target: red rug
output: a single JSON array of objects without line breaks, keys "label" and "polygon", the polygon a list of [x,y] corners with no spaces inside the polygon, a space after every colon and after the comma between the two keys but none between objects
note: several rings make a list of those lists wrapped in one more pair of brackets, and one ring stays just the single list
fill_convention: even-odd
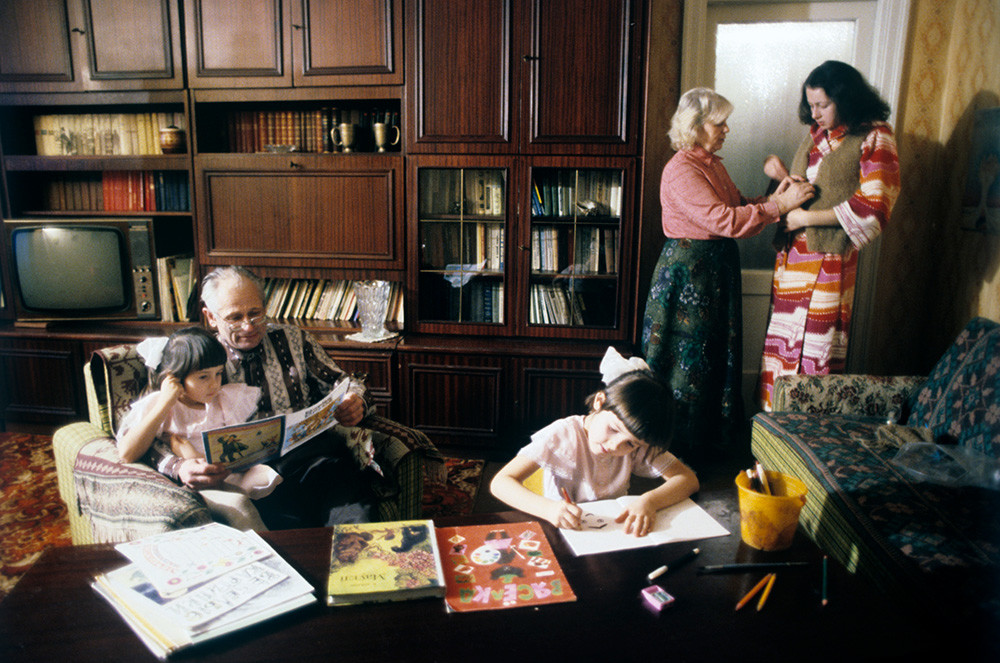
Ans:
[{"label": "red rug", "polygon": [[7,594],[21,576],[48,547],[72,545],[66,508],[59,497],[50,436],[13,433],[0,433],[0,600]]},{"label": "red rug", "polygon": [[[0,432],[0,601],[47,547],[72,545],[66,508],[59,496],[50,436]],[[424,517],[467,514],[472,512],[484,464],[482,460],[447,458],[448,483],[444,485],[426,484],[424,494]]]}]

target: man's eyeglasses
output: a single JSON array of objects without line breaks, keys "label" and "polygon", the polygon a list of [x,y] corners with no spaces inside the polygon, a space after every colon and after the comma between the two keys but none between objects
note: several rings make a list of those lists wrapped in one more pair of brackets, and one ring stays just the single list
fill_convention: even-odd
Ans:
[{"label": "man's eyeglasses", "polygon": [[254,327],[258,326],[265,320],[265,314],[262,312],[252,312],[247,315],[231,315],[220,319],[230,328]]}]

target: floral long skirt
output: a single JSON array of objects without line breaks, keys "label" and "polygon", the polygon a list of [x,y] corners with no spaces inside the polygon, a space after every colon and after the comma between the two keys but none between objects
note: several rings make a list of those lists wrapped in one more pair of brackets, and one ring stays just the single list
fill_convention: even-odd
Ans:
[{"label": "floral long skirt", "polygon": [[744,415],[741,386],[742,374],[742,301],[740,264],[737,244],[733,239],[699,240],[667,238],[654,272],[643,321],[642,349],[649,367],[672,386],[676,416],[672,451],[689,463],[697,465],[726,458],[748,450],[735,447],[743,441]]}]

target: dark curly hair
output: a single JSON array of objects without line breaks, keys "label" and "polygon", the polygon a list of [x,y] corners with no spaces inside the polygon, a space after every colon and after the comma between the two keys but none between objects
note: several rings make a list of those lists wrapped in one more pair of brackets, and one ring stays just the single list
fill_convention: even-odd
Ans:
[{"label": "dark curly hair", "polygon": [[890,106],[882,99],[877,90],[868,83],[860,72],[850,65],[836,60],[828,60],[817,67],[809,74],[802,86],[799,114],[800,121],[807,126],[813,124],[812,114],[806,95],[806,88],[822,89],[825,93],[836,105],[838,117],[851,134],[866,134],[874,122],[887,120],[890,114]]},{"label": "dark curly hair", "polygon": [[169,338],[163,352],[153,383],[158,389],[167,373],[173,375],[182,382],[192,372],[227,364],[227,351],[219,340],[208,331],[200,327],[188,327],[174,332]]},{"label": "dark curly hair", "polygon": [[[620,419],[630,433],[640,440],[651,446],[664,451],[669,449],[672,438],[674,423],[674,401],[670,387],[650,371],[637,370],[625,373],[612,381],[601,391],[606,395],[601,409],[611,411]],[[592,410],[599,391],[588,396],[586,403]]]}]

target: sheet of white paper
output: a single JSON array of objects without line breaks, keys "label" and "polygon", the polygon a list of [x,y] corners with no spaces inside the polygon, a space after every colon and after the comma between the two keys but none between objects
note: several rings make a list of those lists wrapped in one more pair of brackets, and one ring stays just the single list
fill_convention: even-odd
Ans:
[{"label": "sheet of white paper", "polygon": [[652,531],[642,538],[624,532],[624,525],[614,522],[616,518],[630,502],[635,500],[638,496],[627,496],[614,500],[604,500],[579,504],[585,513],[580,530],[559,529],[562,535],[576,556],[658,545],[674,542],[702,539],[728,535],[729,531],[724,528],[703,509],[689,499],[659,511]]}]

